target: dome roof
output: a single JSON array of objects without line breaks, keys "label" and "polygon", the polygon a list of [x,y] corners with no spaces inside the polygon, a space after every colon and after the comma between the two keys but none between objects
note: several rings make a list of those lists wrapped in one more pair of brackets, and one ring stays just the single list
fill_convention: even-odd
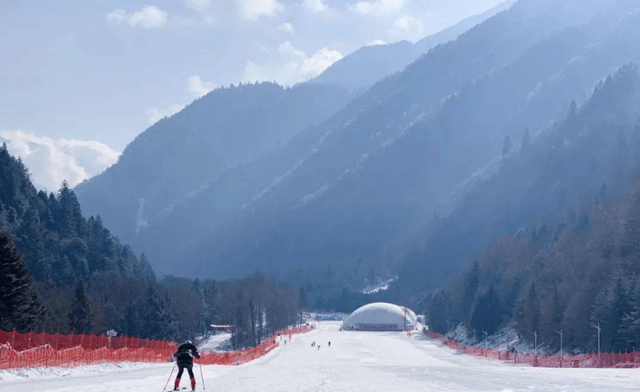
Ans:
[{"label": "dome roof", "polygon": [[364,306],[353,312],[344,322],[342,326],[343,329],[374,330],[402,330],[406,326],[407,329],[412,329],[416,326],[417,322],[415,313],[411,310],[394,304],[386,303],[373,303]]}]

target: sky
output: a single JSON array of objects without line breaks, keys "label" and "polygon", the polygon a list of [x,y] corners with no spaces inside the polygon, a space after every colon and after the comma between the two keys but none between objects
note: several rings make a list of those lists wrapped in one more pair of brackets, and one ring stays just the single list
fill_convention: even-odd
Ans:
[{"label": "sky", "polygon": [[498,4],[501,0],[107,0],[0,0],[0,131],[21,138],[20,144],[51,141],[50,147],[60,140],[88,142],[92,151],[107,154],[105,160],[112,160],[139,134],[162,117],[173,114],[217,86],[268,80],[288,86],[315,77],[335,61],[367,44],[403,40],[415,41],[441,30],[469,16],[478,14]]}]

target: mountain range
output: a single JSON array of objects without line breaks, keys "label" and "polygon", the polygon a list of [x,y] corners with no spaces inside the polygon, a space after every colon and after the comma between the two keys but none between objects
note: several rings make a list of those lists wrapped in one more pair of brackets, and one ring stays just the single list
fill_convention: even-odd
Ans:
[{"label": "mountain range", "polygon": [[[424,248],[437,239],[437,222],[463,207],[468,193],[481,192],[481,186],[499,171],[506,144],[520,145],[527,127],[534,139],[589,98],[595,85],[629,62],[640,61],[640,14],[635,0],[521,0],[446,43],[436,46],[403,70],[381,80],[365,91],[353,92],[353,87],[304,84],[288,89],[269,84],[248,85],[215,90],[176,115],[149,128],[129,145],[116,165],[75,188],[86,214],[100,215],[107,226],[140,251],[144,251],[157,272],[195,276],[232,277],[258,270],[307,283],[329,266],[340,275],[354,277],[350,283],[356,286],[361,276],[353,272],[375,266],[381,274],[411,276],[413,285],[427,290],[456,272],[462,260],[481,248],[487,236],[463,230],[472,218],[461,218],[446,236],[450,249],[465,248],[454,258],[424,258]],[[516,229],[523,220],[515,219],[502,229]],[[575,187],[588,187],[594,184],[578,182]]]}]

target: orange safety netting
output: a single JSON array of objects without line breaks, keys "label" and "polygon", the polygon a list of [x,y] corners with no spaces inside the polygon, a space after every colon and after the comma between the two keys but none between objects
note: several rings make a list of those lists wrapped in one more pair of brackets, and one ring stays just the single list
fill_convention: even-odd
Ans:
[{"label": "orange safety netting", "polygon": [[449,339],[438,333],[434,333],[423,330],[424,334],[436,340],[440,341],[450,348],[466,354],[481,357],[508,362],[516,364],[522,364],[537,367],[555,368],[560,367],[585,368],[605,367],[608,368],[633,368],[640,367],[640,353],[633,352],[629,353],[592,353],[575,355],[571,354],[567,355],[538,355],[526,353],[508,352],[465,345]]},{"label": "orange safety netting", "polygon": [[290,342],[293,334],[307,333],[315,328],[310,325],[301,327],[282,330],[277,332],[258,346],[254,348],[231,352],[221,353],[204,353],[198,361],[198,363],[203,364],[232,365],[239,365],[256,359],[268,353],[279,345],[278,340],[278,336],[284,336],[288,335]]},{"label": "orange safety netting", "polygon": [[[54,366],[69,367],[110,362],[169,362],[173,360],[172,354],[176,351],[178,344],[173,342],[124,337],[110,337],[103,335],[93,335],[33,333],[21,334],[15,331],[7,333],[0,330],[0,369],[10,369],[32,367],[49,367]],[[309,332],[314,326],[305,326],[300,328],[288,329],[280,331],[271,338],[255,348],[221,354],[215,353],[205,353],[198,363],[206,364],[235,365],[245,363],[264,355],[278,346],[276,335],[289,335],[289,341],[293,334]]]},{"label": "orange safety netting", "polygon": [[144,362],[163,362],[171,360],[171,354],[178,346],[173,342],[124,337],[110,337],[102,335],[69,334],[69,335],[41,333],[33,333],[21,334],[15,331],[7,333],[0,330],[0,369],[48,366],[64,366],[68,367],[109,362],[135,361]]}]

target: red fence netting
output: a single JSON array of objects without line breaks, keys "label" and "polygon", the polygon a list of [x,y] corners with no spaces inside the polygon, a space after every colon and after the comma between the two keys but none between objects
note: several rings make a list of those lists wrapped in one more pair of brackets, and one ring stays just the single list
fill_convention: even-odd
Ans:
[{"label": "red fence netting", "polygon": [[15,331],[6,333],[0,330],[0,369],[49,366],[61,366],[68,367],[109,362],[133,361],[138,362],[163,362],[171,360],[171,354],[177,347],[176,343],[164,341],[124,337],[109,337],[105,335],[63,334],[33,333],[21,334]]},{"label": "red fence netting", "polygon": [[[132,362],[169,362],[173,359],[172,355],[177,348],[177,343],[145,339],[124,337],[110,337],[103,335],[92,335],[33,333],[21,334],[15,331],[7,333],[0,330],[0,369],[10,369],[32,367],[51,367],[55,366],[68,367],[103,363]],[[264,355],[277,347],[276,336],[280,334],[288,334],[290,340],[292,334],[309,332],[314,326],[305,326],[300,328],[287,329],[281,331],[255,348],[225,353],[205,353],[198,363],[207,364],[234,365],[245,363]]]},{"label": "red fence netting", "polygon": [[254,348],[237,351],[222,353],[208,352],[203,354],[198,362],[202,364],[233,365],[239,365],[256,359],[268,353],[279,345],[276,337],[288,335],[291,342],[292,335],[309,332],[314,329],[314,326],[310,325],[296,328],[285,329],[278,331],[268,339],[264,341],[258,346]]},{"label": "red fence netting", "polygon": [[446,338],[443,335],[423,330],[424,334],[433,339],[440,341],[450,348],[464,353],[470,355],[517,364],[521,364],[536,367],[559,368],[557,367],[586,368],[593,368],[597,367],[610,368],[633,368],[640,367],[640,353],[633,352],[629,353],[593,353],[574,355],[575,354],[561,355],[538,355],[527,353],[508,352],[504,351],[488,349],[472,346],[468,346]]}]

